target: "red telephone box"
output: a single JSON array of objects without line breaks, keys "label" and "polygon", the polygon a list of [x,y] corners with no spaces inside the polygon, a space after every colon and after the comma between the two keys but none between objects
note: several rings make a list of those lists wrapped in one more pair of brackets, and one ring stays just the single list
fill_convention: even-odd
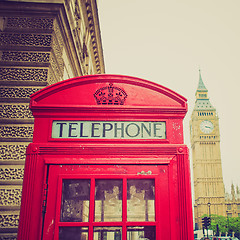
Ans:
[{"label": "red telephone box", "polygon": [[193,240],[193,230],[189,163],[187,146],[183,144],[183,119],[187,111],[186,99],[169,89],[154,83],[134,77],[115,75],[95,75],[75,78],[63,81],[45,88],[32,95],[30,105],[32,111],[35,118],[33,141],[28,147],[26,160],[18,239],[23,240],[89,240],[189,240]]}]

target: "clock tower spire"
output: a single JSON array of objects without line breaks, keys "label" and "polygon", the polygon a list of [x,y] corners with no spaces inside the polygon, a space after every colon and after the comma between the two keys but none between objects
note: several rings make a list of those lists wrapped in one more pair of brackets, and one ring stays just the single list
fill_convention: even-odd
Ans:
[{"label": "clock tower spire", "polygon": [[211,207],[211,214],[225,215],[225,197],[222,171],[222,167],[220,149],[220,142],[219,121],[216,110],[211,103],[208,96],[208,91],[202,80],[201,72],[199,70],[199,80],[198,87],[195,94],[196,97],[195,104],[191,117],[190,124],[191,146],[192,152],[193,174],[194,178],[194,195],[195,202],[194,206],[195,218],[195,223],[201,226],[201,217],[205,214],[209,214],[209,203]]},{"label": "clock tower spire", "polygon": [[200,90],[207,91],[207,90],[202,80],[201,74],[201,70],[199,68],[199,77],[198,90]]},{"label": "clock tower spire", "polygon": [[195,94],[196,98],[195,105],[194,109],[197,110],[206,110],[208,109],[212,111],[213,110],[215,110],[211,103],[210,102],[208,96],[208,91],[204,84],[202,79],[200,69],[199,71],[199,80],[198,87]]}]

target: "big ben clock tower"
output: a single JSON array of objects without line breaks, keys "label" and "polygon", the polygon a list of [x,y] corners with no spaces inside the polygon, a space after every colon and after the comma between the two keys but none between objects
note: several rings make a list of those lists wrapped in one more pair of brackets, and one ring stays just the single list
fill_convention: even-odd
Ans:
[{"label": "big ben clock tower", "polygon": [[220,149],[220,143],[219,120],[215,109],[210,102],[208,96],[208,91],[202,80],[201,74],[199,71],[199,82],[196,94],[196,99],[190,122],[190,129],[193,166],[194,188],[195,200],[194,207],[195,223],[201,224],[201,217],[205,214],[209,214],[209,209],[211,214],[215,214],[224,216],[226,214],[225,209],[225,198]]}]

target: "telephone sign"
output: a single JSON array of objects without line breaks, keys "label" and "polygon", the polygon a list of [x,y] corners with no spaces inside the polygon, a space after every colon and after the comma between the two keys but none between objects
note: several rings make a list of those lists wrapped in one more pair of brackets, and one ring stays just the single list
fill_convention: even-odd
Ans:
[{"label": "telephone sign", "polygon": [[165,87],[139,78],[117,75],[89,75],[66,80],[47,87],[31,95],[30,107],[34,117],[34,125],[33,142],[27,147],[18,237],[19,240],[117,240],[135,240],[139,239],[158,240],[193,240],[192,208],[188,149],[183,141],[183,119],[187,111],[187,100],[175,92]]},{"label": "telephone sign", "polygon": [[53,121],[52,130],[52,138],[73,138],[82,139],[86,138],[107,139],[166,139],[166,132],[165,134],[166,129],[165,122],[143,122],[109,121]]}]

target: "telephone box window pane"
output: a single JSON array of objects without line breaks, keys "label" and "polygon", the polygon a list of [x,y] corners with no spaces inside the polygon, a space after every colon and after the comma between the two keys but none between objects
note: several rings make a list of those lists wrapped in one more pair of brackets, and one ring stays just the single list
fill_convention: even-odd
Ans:
[{"label": "telephone box window pane", "polygon": [[100,179],[102,180],[96,180],[95,185],[95,221],[98,222],[117,222],[122,221],[122,180],[117,180],[109,179],[105,180]]},{"label": "telephone box window pane", "polygon": [[90,180],[80,179],[76,180],[63,180],[62,193],[61,213],[61,217],[60,221],[63,222],[88,222],[89,216],[89,210],[90,188]]},{"label": "telephone box window pane", "polygon": [[155,227],[153,226],[138,226],[134,227],[128,227],[127,230],[127,240],[156,240],[156,238]]},{"label": "telephone box window pane", "polygon": [[136,179],[134,180],[128,180],[127,183],[127,221],[155,221],[155,184],[153,179]]},{"label": "telephone box window pane", "polygon": [[94,240],[121,240],[122,238],[122,228],[120,227],[95,227],[94,230]]},{"label": "telephone box window pane", "polygon": [[84,227],[60,227],[59,230],[59,240],[88,240],[88,228]]}]

